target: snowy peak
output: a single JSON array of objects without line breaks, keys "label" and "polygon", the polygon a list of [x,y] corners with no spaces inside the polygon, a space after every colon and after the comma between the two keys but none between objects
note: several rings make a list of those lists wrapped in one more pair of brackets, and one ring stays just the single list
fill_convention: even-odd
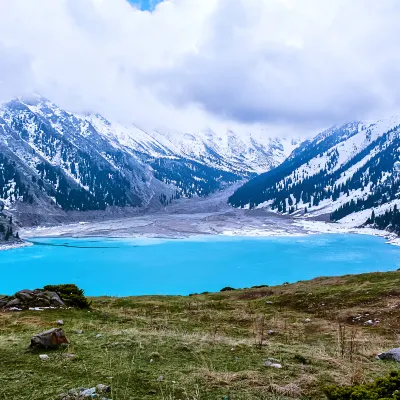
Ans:
[{"label": "snowy peak", "polygon": [[268,170],[281,163],[297,143],[290,141],[266,138],[261,131],[239,133],[229,129],[215,130],[209,129],[199,132],[174,132],[143,129],[133,124],[116,123],[98,114],[78,115],[62,109],[49,100],[39,96],[33,99],[16,99],[0,107],[0,151],[2,155],[0,162],[0,198],[8,209],[30,209],[29,213],[39,213],[45,209],[49,212],[58,214],[62,212],[104,210],[113,207],[161,207],[178,197],[204,196],[236,182],[254,176],[256,171]]}]

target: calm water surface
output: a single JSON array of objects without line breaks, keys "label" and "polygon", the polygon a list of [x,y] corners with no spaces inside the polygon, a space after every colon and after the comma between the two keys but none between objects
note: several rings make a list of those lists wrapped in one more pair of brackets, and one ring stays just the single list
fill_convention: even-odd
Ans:
[{"label": "calm water surface", "polygon": [[87,296],[110,295],[121,296],[145,294],[185,294],[207,291],[219,291],[223,286],[242,287],[264,284],[271,285],[308,279],[320,276],[327,276],[366,272],[395,270],[400,267],[400,247],[387,245],[382,238],[363,235],[331,234],[294,237],[243,238],[213,237],[181,240],[88,238],[84,239],[33,239],[37,244],[31,247],[0,252],[0,266],[2,273],[0,280],[0,294],[11,294],[20,289],[41,287],[46,284],[75,283],[84,289]]}]

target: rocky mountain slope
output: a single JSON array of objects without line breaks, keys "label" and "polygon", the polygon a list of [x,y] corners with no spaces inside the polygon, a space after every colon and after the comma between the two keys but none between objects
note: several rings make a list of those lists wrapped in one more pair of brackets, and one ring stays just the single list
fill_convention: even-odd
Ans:
[{"label": "rocky mountain slope", "polygon": [[295,146],[294,142],[267,138],[263,132],[236,134],[232,131],[216,132],[209,130],[195,133],[145,131],[134,125],[126,126],[112,122],[99,115],[76,115],[62,109],[47,99],[39,97],[32,100],[17,99],[0,107],[0,197],[6,209],[14,213],[18,220],[25,224],[37,224],[45,222],[53,215],[58,220],[65,218],[67,212],[98,211],[123,208],[156,207],[165,205],[175,198],[182,197],[203,196],[233,183],[253,176],[261,170],[267,170],[281,163]]},{"label": "rocky mountain slope", "polygon": [[236,207],[253,208],[268,208],[277,212],[298,215],[327,215],[332,220],[362,225],[369,219],[373,209],[376,216],[383,214],[400,201],[399,180],[400,164],[400,116],[366,122],[355,121],[326,130],[312,140],[305,142],[290,155],[286,161],[276,168],[251,180],[232,195],[228,202]]}]

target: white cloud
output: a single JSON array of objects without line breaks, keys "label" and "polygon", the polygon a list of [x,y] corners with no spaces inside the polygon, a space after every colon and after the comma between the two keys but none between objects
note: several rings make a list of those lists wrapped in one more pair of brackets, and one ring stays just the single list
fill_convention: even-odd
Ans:
[{"label": "white cloud", "polygon": [[400,5],[397,0],[337,0],[329,2],[318,0],[167,0],[159,4],[152,13],[134,8],[125,0],[0,0],[0,100],[36,91],[65,107],[77,111],[96,111],[116,119],[132,120],[145,126],[177,128],[194,130],[210,123],[264,124],[274,131],[305,130],[347,120],[400,111],[400,53],[398,48]]}]

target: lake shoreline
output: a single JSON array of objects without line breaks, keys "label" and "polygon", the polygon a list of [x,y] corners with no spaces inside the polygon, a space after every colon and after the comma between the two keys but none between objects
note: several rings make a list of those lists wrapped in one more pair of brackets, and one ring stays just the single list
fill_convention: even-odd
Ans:
[{"label": "lake shoreline", "polygon": [[[246,238],[287,237],[302,236],[324,234],[350,234],[367,235],[385,238],[388,244],[400,246],[400,237],[393,233],[366,227],[362,228],[348,227],[344,226],[339,223],[331,223],[302,219],[293,219],[294,226],[300,227],[300,230],[292,231],[289,229],[284,231],[280,230],[247,229],[227,230],[220,232],[187,232],[179,234],[154,233],[148,234],[144,233],[126,234],[113,234],[112,226],[108,232],[102,231],[102,233],[82,230],[74,232],[73,228],[78,224],[72,224],[49,227],[37,227],[26,232],[23,237],[24,243],[9,246],[0,244],[0,250],[4,250],[29,246],[29,239],[49,238],[62,238],[89,239],[93,238],[118,239],[140,239],[183,240],[195,237],[205,237],[209,238],[218,237],[248,237]],[[79,227],[85,226],[87,223],[80,223]]]}]

